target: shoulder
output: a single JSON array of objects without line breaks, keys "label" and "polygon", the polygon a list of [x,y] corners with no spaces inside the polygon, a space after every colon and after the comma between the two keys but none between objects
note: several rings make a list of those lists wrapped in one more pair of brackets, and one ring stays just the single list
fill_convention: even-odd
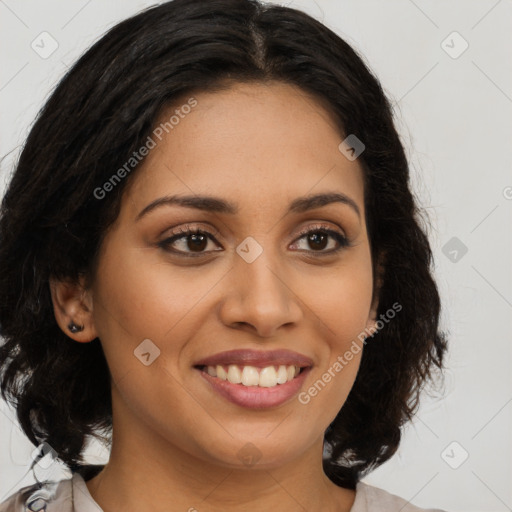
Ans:
[{"label": "shoulder", "polygon": [[[46,482],[25,487],[10,496],[0,504],[0,512],[23,512],[27,511],[62,512],[102,512],[100,507],[95,503],[89,493],[83,477],[79,473],[75,473],[72,478],[55,482]],[[445,512],[439,509],[425,509],[414,506],[406,500],[381,489],[359,482],[356,488],[356,498],[350,512],[395,512],[399,510],[403,512]]]},{"label": "shoulder", "polygon": [[8,497],[0,505],[0,512],[24,512],[28,511],[39,512],[101,512],[101,508],[96,504],[90,495],[84,480],[80,473],[74,473],[72,478],[56,481],[48,481],[24,487]]},{"label": "shoulder", "polygon": [[58,510],[63,512],[72,511],[72,481],[72,479],[55,482],[44,482],[24,487],[19,490],[10,496],[0,504],[0,512],[11,512],[40,511],[45,510],[49,512],[52,510]]},{"label": "shoulder", "polygon": [[439,509],[425,509],[415,506],[405,499],[378,488],[369,485],[359,481],[356,488],[356,499],[350,512],[395,512],[399,510],[402,512],[445,512]]}]

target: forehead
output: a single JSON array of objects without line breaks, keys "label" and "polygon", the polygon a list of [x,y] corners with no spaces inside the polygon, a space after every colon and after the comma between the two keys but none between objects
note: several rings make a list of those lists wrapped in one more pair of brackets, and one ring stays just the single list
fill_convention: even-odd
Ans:
[{"label": "forehead", "polygon": [[229,199],[240,205],[267,207],[307,194],[335,190],[351,196],[360,206],[362,213],[364,195],[362,169],[357,161],[350,161],[337,149],[344,137],[325,104],[297,87],[278,82],[264,83],[235,83],[225,90],[213,92],[198,92],[181,98],[162,113],[151,135],[154,145],[138,171],[128,193],[137,208],[160,196],[171,193],[196,194],[209,194]]}]

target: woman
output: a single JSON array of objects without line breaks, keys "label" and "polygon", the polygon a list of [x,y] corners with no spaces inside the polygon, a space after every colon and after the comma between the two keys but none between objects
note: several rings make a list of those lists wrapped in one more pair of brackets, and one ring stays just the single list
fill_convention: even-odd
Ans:
[{"label": "woman", "polygon": [[[80,59],[54,91],[30,133],[2,205],[0,224],[0,303],[2,394],[16,406],[19,421],[31,441],[54,454],[73,471],[72,479],[23,488],[5,501],[0,510],[137,510],[260,511],[276,507],[289,511],[419,511],[412,503],[361,482],[361,478],[397,452],[402,428],[417,409],[420,390],[442,365],[447,342],[438,329],[440,299],[431,272],[431,250],[409,187],[408,165],[392,119],[390,105],[376,79],[352,49],[332,31],[300,11],[250,0],[175,0],[154,7],[115,26]],[[84,445],[92,434],[111,442],[110,460],[104,467],[83,464]]]}]

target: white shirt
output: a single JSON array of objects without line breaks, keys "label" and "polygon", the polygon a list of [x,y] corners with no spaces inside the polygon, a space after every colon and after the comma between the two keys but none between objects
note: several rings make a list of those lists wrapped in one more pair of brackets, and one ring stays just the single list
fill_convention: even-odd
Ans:
[{"label": "white shirt", "polygon": [[[44,483],[40,489],[37,485],[24,487],[0,503],[0,512],[27,512],[31,511],[60,512],[104,512],[93,499],[82,476],[75,472],[72,478],[55,482]],[[356,498],[350,512],[445,512],[439,509],[421,509],[401,498],[381,489],[359,482],[356,488]]]}]

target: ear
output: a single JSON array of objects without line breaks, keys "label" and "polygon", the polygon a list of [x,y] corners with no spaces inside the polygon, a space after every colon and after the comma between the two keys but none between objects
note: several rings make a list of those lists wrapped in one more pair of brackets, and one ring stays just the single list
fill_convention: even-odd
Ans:
[{"label": "ear", "polygon": [[[76,282],[68,280],[62,281],[51,278],[49,282],[55,317],[58,324],[62,331],[69,337],[76,341],[81,343],[90,342],[98,336],[96,330],[93,319],[93,302],[91,292],[84,287],[85,279],[81,278]],[[69,326],[73,324],[77,325],[79,330],[71,330]]]},{"label": "ear", "polygon": [[367,330],[372,333],[378,330],[376,325],[377,319],[377,311],[379,303],[379,297],[383,282],[384,268],[384,254],[379,259],[377,266],[376,276],[374,277],[375,281],[374,292],[367,322],[366,327]]}]

